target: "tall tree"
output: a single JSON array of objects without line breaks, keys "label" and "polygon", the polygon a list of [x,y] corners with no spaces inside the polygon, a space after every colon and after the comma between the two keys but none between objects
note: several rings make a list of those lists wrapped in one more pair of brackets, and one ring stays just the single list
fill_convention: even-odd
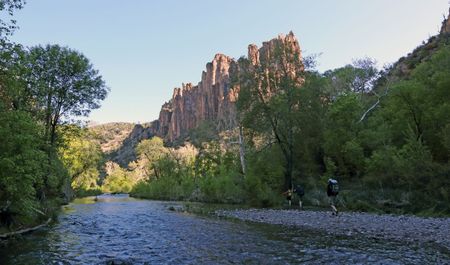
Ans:
[{"label": "tall tree", "polygon": [[61,160],[67,169],[71,179],[72,188],[89,190],[87,189],[97,188],[97,184],[100,173],[99,172],[103,159],[102,153],[99,142],[93,139],[93,137],[87,129],[74,125],[63,126],[63,131],[62,135],[63,141],[62,145],[57,149]]},{"label": "tall tree", "polygon": [[367,57],[365,58],[355,60],[350,64],[343,67],[332,70],[329,70],[324,73],[325,77],[329,77],[330,83],[328,87],[330,95],[332,99],[335,99],[341,95],[351,92],[359,93],[360,96],[370,91],[379,76],[379,72],[376,66],[376,61],[373,59]]},{"label": "tall tree", "polygon": [[51,146],[55,146],[56,134],[56,127],[65,119],[69,119],[75,116],[87,116],[92,109],[100,108],[100,101],[104,99],[108,93],[108,89],[98,72],[84,55],[74,50],[56,45],[49,45],[45,46],[37,46],[30,49],[29,54],[29,65],[30,73],[28,79],[30,88],[35,96],[38,103],[42,110],[42,118],[45,124],[45,135]]},{"label": "tall tree", "polygon": [[140,157],[144,164],[144,168],[146,171],[147,175],[150,175],[150,172],[153,171],[155,178],[159,178],[160,174],[157,163],[164,155],[168,153],[168,150],[164,147],[163,140],[158,137],[153,137],[153,138],[146,140],[141,141],[136,148],[136,152]]},{"label": "tall tree", "polygon": [[34,208],[38,208],[38,202],[36,198],[36,192],[43,187],[43,179],[45,174],[46,158],[46,153],[40,150],[41,144],[41,137],[39,127],[29,114],[22,111],[10,111],[4,109],[1,101],[0,103],[0,207],[0,225],[4,224],[11,225],[19,219],[23,219],[32,218],[35,214]]},{"label": "tall tree", "polygon": [[256,62],[250,59],[240,58],[238,62],[238,76],[235,83],[240,87],[240,93],[238,103],[238,108],[243,121],[243,125],[259,133],[265,134],[269,138],[268,143],[273,142],[280,148],[284,159],[284,170],[285,188],[292,187],[292,179],[294,152],[294,143],[295,139],[294,135],[299,128],[296,125],[296,112],[299,107],[299,89],[304,81],[304,68],[298,46],[294,45],[288,45],[280,41],[274,43],[273,51],[269,53],[267,57],[262,57]]}]

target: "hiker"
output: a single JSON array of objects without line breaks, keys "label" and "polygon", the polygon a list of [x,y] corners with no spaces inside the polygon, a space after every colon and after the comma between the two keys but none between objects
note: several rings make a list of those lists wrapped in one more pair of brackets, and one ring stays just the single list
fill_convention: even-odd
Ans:
[{"label": "hiker", "polygon": [[299,202],[299,208],[302,209],[303,209],[302,200],[302,198],[304,195],[305,194],[304,189],[301,185],[297,185],[294,190],[295,194],[298,196]]},{"label": "hiker", "polygon": [[290,188],[285,192],[284,191],[283,195],[287,195],[286,196],[287,201],[288,199],[289,207],[291,207],[292,194],[292,190]]},{"label": "hiker", "polygon": [[329,199],[330,205],[332,209],[333,213],[333,215],[338,215],[338,211],[336,207],[337,201],[337,196],[339,192],[339,188],[337,180],[333,179],[330,178],[328,181],[327,190],[327,194]]}]

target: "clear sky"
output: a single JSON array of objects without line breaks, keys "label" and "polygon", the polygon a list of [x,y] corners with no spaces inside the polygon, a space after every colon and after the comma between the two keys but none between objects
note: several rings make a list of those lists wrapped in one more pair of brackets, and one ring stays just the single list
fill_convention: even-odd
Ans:
[{"label": "clear sky", "polygon": [[318,61],[320,71],[339,67],[349,63],[355,58],[370,56],[382,64],[395,61],[409,52],[430,36],[437,34],[444,14],[448,14],[449,0],[272,0],[127,0],[27,0],[26,7],[15,14],[20,28],[11,39],[27,46],[42,44],[61,44],[80,51],[90,59],[95,68],[99,70],[111,91],[100,109],[93,111],[89,119],[102,123],[114,121],[147,122],[158,118],[160,106],[171,97],[173,88],[188,82],[197,83],[206,64],[218,52],[236,58],[246,54],[248,44],[254,43],[258,45],[282,33],[287,33],[291,30],[295,33],[305,54],[322,53]]}]

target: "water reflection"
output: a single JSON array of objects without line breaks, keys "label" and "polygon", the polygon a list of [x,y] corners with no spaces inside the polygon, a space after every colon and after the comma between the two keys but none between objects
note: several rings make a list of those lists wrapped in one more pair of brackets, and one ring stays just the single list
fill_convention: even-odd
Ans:
[{"label": "water reflection", "polygon": [[294,264],[302,262],[317,263],[352,264],[356,263],[367,264],[402,264],[435,263],[444,264],[450,262],[449,253],[435,250],[430,246],[404,244],[400,242],[389,242],[364,238],[342,237],[297,229],[209,218],[169,211],[167,203],[133,199],[125,195],[107,195],[98,197],[96,202],[93,197],[77,200],[66,207],[59,217],[59,222],[47,229],[33,234],[22,239],[15,240],[0,249],[0,264],[107,264],[112,262],[134,264],[228,264],[232,263],[261,264]]}]

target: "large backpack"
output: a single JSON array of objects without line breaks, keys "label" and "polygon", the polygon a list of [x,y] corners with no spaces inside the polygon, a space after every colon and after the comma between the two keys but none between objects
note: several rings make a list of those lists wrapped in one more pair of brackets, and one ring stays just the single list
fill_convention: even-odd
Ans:
[{"label": "large backpack", "polygon": [[294,191],[295,191],[296,194],[300,197],[304,196],[305,192],[302,186],[298,185],[297,185]]},{"label": "large backpack", "polygon": [[339,191],[339,186],[337,180],[333,179],[329,179],[327,189],[327,195],[330,196],[334,196],[338,195]]}]

